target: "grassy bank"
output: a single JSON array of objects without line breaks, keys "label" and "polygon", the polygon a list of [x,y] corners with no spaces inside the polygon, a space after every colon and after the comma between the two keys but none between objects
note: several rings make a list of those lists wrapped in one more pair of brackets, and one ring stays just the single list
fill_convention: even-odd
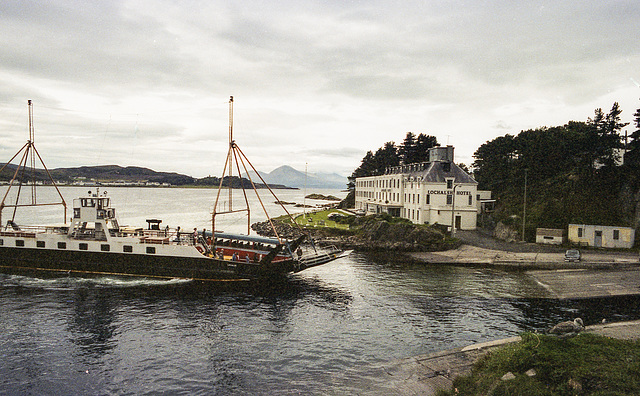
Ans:
[{"label": "grassy bank", "polygon": [[[455,378],[452,390],[438,393],[441,395],[628,395],[640,395],[640,341],[619,340],[591,334],[582,334],[570,339],[561,339],[549,336],[530,333],[525,333],[522,342],[509,345],[491,352],[475,364],[470,375]],[[506,375],[513,379],[502,379]]]}]

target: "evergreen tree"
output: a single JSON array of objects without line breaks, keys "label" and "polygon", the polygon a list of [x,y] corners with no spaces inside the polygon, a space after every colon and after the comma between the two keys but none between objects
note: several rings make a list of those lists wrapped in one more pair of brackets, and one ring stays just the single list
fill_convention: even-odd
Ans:
[{"label": "evergreen tree", "polygon": [[349,188],[353,188],[356,178],[361,177],[365,177],[379,175],[383,174],[387,169],[387,168],[399,165],[398,150],[394,142],[391,141],[386,143],[373,154],[372,151],[368,151],[363,159],[362,158],[361,164],[352,174],[349,178]]},{"label": "evergreen tree", "polygon": [[415,162],[427,162],[429,159],[429,149],[434,147],[439,146],[439,144],[436,137],[421,133],[417,136],[415,147],[416,145],[415,156]]},{"label": "evergreen tree", "polygon": [[397,147],[396,147],[394,142],[391,141],[384,144],[384,146],[377,150],[374,155],[374,159],[376,174],[383,174],[389,167],[393,167],[399,165],[399,160]]},{"label": "evergreen tree", "polygon": [[627,152],[625,155],[625,163],[637,170],[640,166],[640,107],[634,114],[634,125],[636,129],[632,133],[629,137],[630,139],[627,146]]},{"label": "evergreen tree", "polygon": [[479,188],[491,190],[499,197],[510,183],[511,174],[513,170],[513,165],[516,158],[516,145],[514,136],[508,134],[502,137],[498,137],[491,141],[489,141],[479,147],[474,154],[474,175],[479,184]]},{"label": "evergreen tree", "polygon": [[402,144],[399,149],[400,158],[403,164],[410,164],[416,162],[417,155],[416,136],[411,132],[407,132],[406,136]]},{"label": "evergreen tree", "polygon": [[617,149],[622,148],[620,131],[629,123],[624,123],[620,122],[620,115],[622,111],[619,107],[618,101],[614,103],[609,113],[605,115],[600,107],[595,110],[594,118],[588,120],[588,124],[594,128],[597,138],[596,144],[593,148],[596,162],[606,167],[614,167],[619,158],[619,153]]}]

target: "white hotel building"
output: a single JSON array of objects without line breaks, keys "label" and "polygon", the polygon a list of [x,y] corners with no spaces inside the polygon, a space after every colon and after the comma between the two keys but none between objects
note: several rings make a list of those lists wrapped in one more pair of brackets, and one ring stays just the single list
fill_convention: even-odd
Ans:
[{"label": "white hotel building", "polygon": [[473,178],[454,163],[454,146],[429,148],[429,162],[404,165],[388,168],[384,175],[357,178],[355,182],[356,195],[355,200],[355,210],[364,210],[367,214],[380,213],[387,213],[393,216],[405,218],[417,224],[438,224],[450,226],[455,223],[455,229],[470,230],[476,229],[477,217],[483,201],[490,202],[490,192],[477,190],[477,183]]}]

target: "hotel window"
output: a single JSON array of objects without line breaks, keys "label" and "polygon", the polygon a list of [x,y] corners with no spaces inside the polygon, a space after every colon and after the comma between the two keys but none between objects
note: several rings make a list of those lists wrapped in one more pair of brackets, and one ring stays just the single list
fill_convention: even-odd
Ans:
[{"label": "hotel window", "polygon": [[86,243],[79,243],[79,250],[88,250],[88,244]]},{"label": "hotel window", "polygon": [[156,252],[156,248],[154,247],[146,247],[146,253],[149,254],[155,254]]},{"label": "hotel window", "polygon": [[469,195],[469,206],[473,205],[473,196],[471,195]]},{"label": "hotel window", "polygon": [[451,194],[447,194],[446,203],[448,205],[452,205],[453,203],[453,195]]},{"label": "hotel window", "polygon": [[417,198],[417,202],[419,205],[420,201],[420,196],[418,193]]},{"label": "hotel window", "polygon": [[44,248],[45,246],[45,241],[36,241],[36,246],[39,248]]},{"label": "hotel window", "polygon": [[60,249],[66,249],[67,245],[66,247],[66,242],[58,242],[57,244],[57,248]]},{"label": "hotel window", "polygon": [[19,247],[24,247],[25,245],[24,240],[16,240],[15,243],[16,246]]},{"label": "hotel window", "polygon": [[583,236],[583,228],[579,228],[577,229],[578,237],[578,238],[582,238]]},{"label": "hotel window", "polygon": [[430,203],[430,195],[429,193],[426,197],[426,204],[429,205]]},{"label": "hotel window", "polygon": [[613,239],[615,240],[619,240],[619,230],[613,230]]},{"label": "hotel window", "polygon": [[453,187],[453,179],[450,179],[446,180],[447,187],[445,188],[449,189],[452,189]]},{"label": "hotel window", "polygon": [[106,252],[110,251],[110,245],[108,244],[101,244],[101,251],[108,251]]}]

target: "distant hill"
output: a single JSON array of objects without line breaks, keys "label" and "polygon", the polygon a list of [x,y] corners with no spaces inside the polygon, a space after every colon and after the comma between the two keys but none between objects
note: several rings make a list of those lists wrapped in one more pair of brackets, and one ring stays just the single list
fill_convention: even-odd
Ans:
[{"label": "distant hill", "polygon": [[[99,166],[88,166],[50,169],[51,177],[57,182],[67,184],[88,183],[114,183],[118,182],[131,183],[168,184],[174,186],[186,186],[190,185],[201,186],[219,186],[221,180],[217,177],[207,177],[199,179],[186,175],[173,172],[158,172],[147,168],[132,166],[124,167],[116,165],[101,165]],[[34,172],[29,167],[23,173],[26,181],[33,179],[46,184],[50,181],[45,170],[36,168]],[[9,181],[13,176],[17,165],[9,164],[0,174],[0,181]],[[232,185],[235,189],[241,187],[239,177],[228,178],[226,176],[222,186]],[[249,180],[243,179],[242,184],[247,188],[252,188]],[[290,186],[272,184],[272,188],[290,188]],[[255,183],[258,188],[264,187],[261,183]],[[0,167],[5,165],[0,163]]]},{"label": "distant hill", "polygon": [[57,180],[67,180],[80,177],[91,178],[100,181],[115,181],[119,180],[126,181],[145,181],[161,183],[167,183],[173,185],[185,185],[194,183],[196,179],[190,176],[173,172],[157,172],[147,168],[131,166],[123,167],[116,165],[104,165],[100,166],[87,166],[72,168],[59,168],[51,170],[52,177]]},{"label": "distant hill", "polygon": [[[259,173],[268,184],[280,184],[298,188],[314,188],[337,189],[345,189],[348,182],[347,178],[334,173],[305,173],[297,170],[287,165],[283,165],[268,173],[258,171]],[[256,173],[250,172],[251,177],[254,178]]]},{"label": "distant hill", "polygon": [[[98,182],[114,182],[118,181],[129,182],[138,182],[167,183],[173,185],[181,185],[194,184],[196,179],[187,175],[175,173],[161,172],[157,172],[147,168],[131,166],[125,167],[114,165],[103,165],[99,166],[86,166],[70,168],[58,168],[49,170],[52,178],[56,181],[68,183],[81,180],[92,180]],[[49,178],[44,169],[36,168],[34,172],[28,167],[24,173],[25,179],[31,179],[33,174],[36,181],[48,182]],[[10,180],[14,173],[17,166],[10,163],[0,175],[0,179],[5,181]]]}]

